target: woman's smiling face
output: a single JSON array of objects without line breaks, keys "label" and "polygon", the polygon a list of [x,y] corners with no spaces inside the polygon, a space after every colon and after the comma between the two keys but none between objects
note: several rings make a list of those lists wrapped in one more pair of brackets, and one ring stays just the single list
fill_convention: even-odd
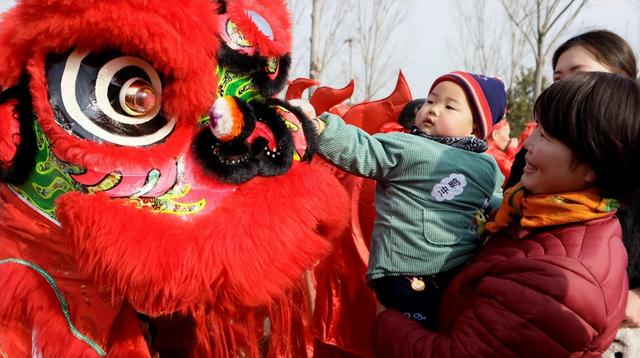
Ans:
[{"label": "woman's smiling face", "polygon": [[581,162],[577,162],[572,152],[568,146],[547,134],[539,124],[523,145],[527,149],[526,164],[521,181],[524,187],[533,194],[553,194],[567,192],[581,191],[591,186],[595,180],[595,173],[589,165]]}]

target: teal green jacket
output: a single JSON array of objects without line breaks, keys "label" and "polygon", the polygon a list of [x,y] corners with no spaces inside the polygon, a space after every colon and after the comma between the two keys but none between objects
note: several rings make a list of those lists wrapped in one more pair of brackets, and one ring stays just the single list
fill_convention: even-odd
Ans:
[{"label": "teal green jacket", "polygon": [[497,208],[502,200],[501,186],[504,179],[494,159],[485,153],[477,153],[449,146],[415,135],[403,133],[391,133],[370,135],[359,128],[345,124],[341,118],[330,114],[323,114],[320,118],[326,122],[326,128],[318,138],[318,150],[321,155],[337,166],[353,174],[376,179],[375,204],[376,216],[372,236],[368,269],[366,277],[369,282],[383,276],[410,275],[426,275],[448,270],[466,262],[481,243],[479,233],[485,223],[483,214]]}]

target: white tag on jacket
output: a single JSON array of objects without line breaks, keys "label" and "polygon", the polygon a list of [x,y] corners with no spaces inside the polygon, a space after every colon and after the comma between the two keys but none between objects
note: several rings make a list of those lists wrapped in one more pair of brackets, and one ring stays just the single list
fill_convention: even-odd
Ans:
[{"label": "white tag on jacket", "polygon": [[466,184],[466,179],[464,175],[458,173],[454,173],[443,179],[439,182],[441,183],[436,184],[432,190],[431,194],[437,201],[441,202],[445,200],[451,200],[456,196],[462,193]]}]

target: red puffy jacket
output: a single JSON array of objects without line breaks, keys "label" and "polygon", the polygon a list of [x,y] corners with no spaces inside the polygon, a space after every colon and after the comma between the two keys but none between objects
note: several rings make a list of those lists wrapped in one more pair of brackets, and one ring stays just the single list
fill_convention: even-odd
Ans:
[{"label": "red puffy jacket", "polygon": [[439,331],[428,331],[395,310],[386,310],[377,317],[374,328],[373,344],[378,356],[385,357],[598,357],[613,341],[616,331],[623,319],[627,296],[627,255],[621,239],[621,231],[617,218],[612,215],[600,219],[523,233],[524,239],[511,238],[503,232],[495,234],[472,261],[451,283],[442,300]]},{"label": "red puffy jacket", "polygon": [[512,165],[516,155],[520,149],[520,147],[507,147],[505,151],[502,150],[498,147],[493,142],[489,144],[489,149],[485,152],[494,158],[501,172],[505,178],[509,177]]}]

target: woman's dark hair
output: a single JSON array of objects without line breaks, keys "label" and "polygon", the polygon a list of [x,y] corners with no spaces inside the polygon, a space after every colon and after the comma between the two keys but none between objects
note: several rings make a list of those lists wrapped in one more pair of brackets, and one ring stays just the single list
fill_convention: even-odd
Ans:
[{"label": "woman's dark hair", "polygon": [[596,72],[585,72],[574,74],[554,83],[539,96],[535,103],[534,114],[537,121],[548,134],[566,145],[571,149],[576,161],[589,164],[596,174],[596,185],[601,188],[603,196],[618,199],[627,199],[640,185],[640,82],[619,74]]},{"label": "woman's dark hair", "polygon": [[627,42],[622,38],[616,34],[606,30],[594,30],[578,35],[566,41],[555,50],[552,59],[552,63],[553,69],[555,69],[559,58],[564,52],[576,46],[582,47],[592,54],[596,60],[607,67],[613,72],[622,74],[632,78],[637,78],[638,72],[636,59],[633,51]]}]

